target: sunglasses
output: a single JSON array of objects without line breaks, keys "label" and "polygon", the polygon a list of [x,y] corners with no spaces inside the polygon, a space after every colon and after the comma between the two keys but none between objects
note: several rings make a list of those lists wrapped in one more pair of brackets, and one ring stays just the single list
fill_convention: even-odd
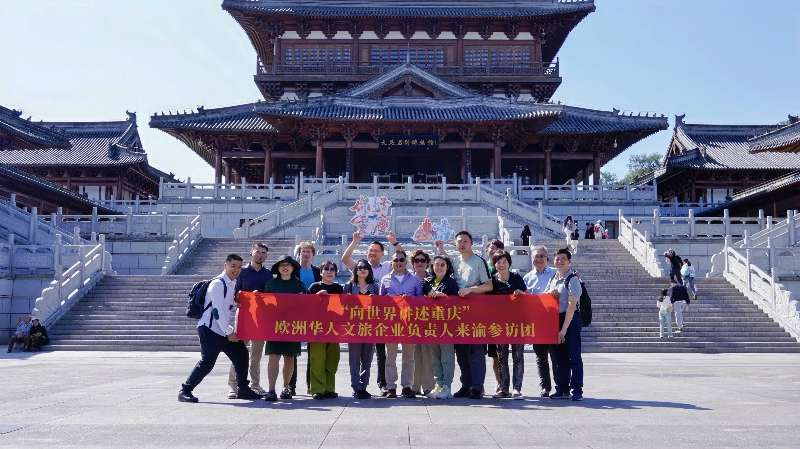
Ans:
[{"label": "sunglasses", "polygon": [[412,260],[414,261],[412,262],[417,263],[427,263],[428,261],[428,260],[421,258],[416,258]]},{"label": "sunglasses", "polygon": [[320,270],[325,271],[335,272],[336,270],[336,269],[332,267],[324,267]]},{"label": "sunglasses", "polygon": [[393,262],[401,263],[406,261],[406,259],[404,258],[396,258],[398,259],[393,259]]}]

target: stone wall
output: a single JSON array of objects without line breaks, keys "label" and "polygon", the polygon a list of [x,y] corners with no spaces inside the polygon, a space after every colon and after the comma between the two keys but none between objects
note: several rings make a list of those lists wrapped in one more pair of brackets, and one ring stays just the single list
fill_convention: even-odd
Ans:
[{"label": "stone wall", "polygon": [[17,275],[12,278],[9,277],[0,279],[0,343],[7,343],[10,335],[16,327],[17,322],[19,318],[30,313],[34,307],[36,298],[40,296],[41,292],[52,280],[52,274],[48,275]]},{"label": "stone wall", "polygon": [[119,275],[160,275],[163,264],[167,253],[167,249],[172,245],[172,239],[149,239],[147,240],[119,240],[107,241],[107,249],[112,255],[112,269]]}]

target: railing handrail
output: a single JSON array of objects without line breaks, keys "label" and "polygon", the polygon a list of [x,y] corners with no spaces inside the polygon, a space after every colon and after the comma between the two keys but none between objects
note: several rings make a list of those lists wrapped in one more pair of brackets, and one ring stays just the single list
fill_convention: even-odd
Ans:
[{"label": "railing handrail", "polygon": [[633,226],[632,222],[624,217],[621,208],[618,212],[619,233],[617,239],[639,263],[652,277],[664,277],[665,271],[656,252],[655,247],[650,240],[647,231],[643,234]]},{"label": "railing handrail", "polygon": [[161,268],[161,274],[164,275],[172,274],[186,259],[189,254],[197,245],[202,239],[201,215],[199,214],[192,218],[188,225],[177,235],[168,249],[164,262]]},{"label": "railing handrail", "polygon": [[[288,63],[284,61],[274,64],[263,64],[261,60],[257,58],[257,75],[270,75],[287,73],[310,72],[341,73],[360,75],[365,75],[382,73],[393,69],[403,64],[403,62],[387,63],[367,61],[357,62],[315,61],[310,63],[301,60],[296,63]],[[519,73],[545,75],[556,77],[560,74],[559,61],[540,61],[512,62],[501,64],[497,63],[450,65],[434,63],[417,62],[417,65],[437,75],[489,75],[507,73]]]}]

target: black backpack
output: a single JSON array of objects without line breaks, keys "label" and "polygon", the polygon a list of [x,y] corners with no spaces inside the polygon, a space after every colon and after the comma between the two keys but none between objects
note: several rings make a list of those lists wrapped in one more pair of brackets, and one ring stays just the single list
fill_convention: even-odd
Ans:
[{"label": "black backpack", "polygon": [[[582,328],[590,325],[592,321],[592,306],[590,297],[583,281],[580,281],[581,289],[581,295],[579,299],[578,309],[581,314]],[[570,280],[577,275],[573,272],[567,276],[565,283],[565,288],[568,288]]]},{"label": "black backpack", "polygon": [[[200,281],[194,284],[188,296],[186,308],[186,316],[189,318],[200,319],[205,311],[212,306],[212,302],[210,300],[207,305],[205,304],[206,294],[211,281],[222,278],[211,278],[213,279]],[[227,285],[222,280],[224,295],[227,295]]]}]

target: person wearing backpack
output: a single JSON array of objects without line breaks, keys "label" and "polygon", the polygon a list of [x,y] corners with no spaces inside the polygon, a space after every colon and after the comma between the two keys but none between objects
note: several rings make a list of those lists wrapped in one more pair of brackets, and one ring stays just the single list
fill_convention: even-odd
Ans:
[{"label": "person wearing backpack", "polygon": [[578,306],[583,290],[580,280],[571,268],[571,254],[567,248],[557,250],[554,260],[556,272],[546,287],[545,291],[556,296],[559,300],[559,316],[560,330],[558,335],[557,358],[554,368],[556,386],[554,394],[550,395],[550,399],[569,399],[569,391],[571,386],[573,401],[581,401],[583,397],[583,366],[581,352],[581,330],[584,324]]},{"label": "person wearing backpack", "polygon": [[[193,391],[212,370],[220,353],[224,352],[233,364],[237,378],[237,399],[261,400],[262,396],[250,389],[247,378],[249,362],[248,350],[244,343],[236,338],[234,331],[235,290],[236,282],[241,270],[243,260],[238,254],[229,254],[226,258],[223,272],[205,285],[207,291],[203,294],[202,311],[197,326],[201,349],[201,358],[181,387],[178,396],[180,402],[198,403],[198,398],[193,395]],[[196,297],[190,300],[187,315],[196,316],[198,301]]]}]

